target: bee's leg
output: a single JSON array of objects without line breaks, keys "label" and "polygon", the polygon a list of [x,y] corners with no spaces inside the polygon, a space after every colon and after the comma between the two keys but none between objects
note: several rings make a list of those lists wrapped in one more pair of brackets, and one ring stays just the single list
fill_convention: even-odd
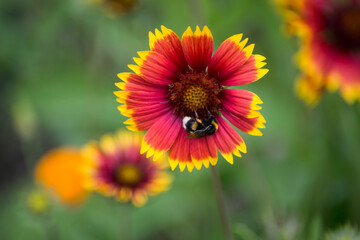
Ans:
[{"label": "bee's leg", "polygon": [[196,112],[195,108],[193,108],[195,114],[195,118],[198,119],[199,119],[199,117],[197,111]]},{"label": "bee's leg", "polygon": [[206,107],[207,113],[208,111],[208,116],[211,116],[212,115],[208,109]]}]

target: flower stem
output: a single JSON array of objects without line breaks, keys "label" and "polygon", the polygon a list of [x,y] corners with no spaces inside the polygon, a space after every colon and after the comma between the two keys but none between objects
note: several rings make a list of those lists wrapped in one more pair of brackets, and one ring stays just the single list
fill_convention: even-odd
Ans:
[{"label": "flower stem", "polygon": [[58,239],[58,235],[56,230],[55,228],[55,224],[53,220],[52,216],[48,215],[50,214],[49,212],[48,214],[44,216],[40,216],[42,217],[41,220],[42,221],[45,232],[46,239],[51,240],[56,240]]},{"label": "flower stem", "polygon": [[120,238],[118,239],[125,240],[132,240],[132,215],[133,207],[130,203],[128,204],[124,204],[124,206],[121,206],[120,211],[121,219],[120,223],[121,225],[119,229],[120,229]]},{"label": "flower stem", "polygon": [[233,236],[231,232],[227,214],[223,195],[222,186],[220,181],[219,174],[218,170],[216,166],[211,166],[211,170],[213,182],[214,187],[219,211],[224,232],[226,240],[233,240]]}]

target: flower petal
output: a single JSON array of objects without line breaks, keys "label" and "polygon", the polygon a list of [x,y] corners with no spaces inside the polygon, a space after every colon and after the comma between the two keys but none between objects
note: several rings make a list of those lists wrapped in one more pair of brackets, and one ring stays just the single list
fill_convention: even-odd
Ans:
[{"label": "flower petal", "polygon": [[215,142],[216,146],[224,158],[231,164],[233,164],[233,154],[239,157],[241,157],[239,150],[242,152],[246,153],[246,146],[243,140],[239,134],[220,116],[216,116],[216,118],[219,124],[219,128],[217,132],[209,137],[209,138],[213,138],[214,142]]},{"label": "flower petal", "polygon": [[[123,89],[123,91],[117,91],[113,93],[118,97],[117,101],[124,104],[119,106],[118,110],[124,115],[131,118],[124,123],[129,125],[127,128],[134,131],[141,131],[149,129],[164,113],[170,111],[171,107],[168,102],[167,95],[167,87],[152,84],[145,81],[139,76],[133,73],[121,73],[117,75],[124,81],[124,86],[122,82],[115,84],[119,87]],[[144,104],[145,101],[148,104]]]},{"label": "flower petal", "polygon": [[[147,184],[147,186],[149,190],[149,194],[153,195],[159,193],[160,193],[169,189],[169,185],[170,185],[173,179],[171,175],[166,171],[167,172],[163,171],[164,172],[157,172],[153,175],[155,175],[154,179]],[[165,164],[166,168],[165,169],[169,168],[168,167],[168,164]],[[154,163],[158,163],[160,161],[158,161]]]},{"label": "flower petal", "polygon": [[216,145],[214,139],[210,137],[207,137],[205,138],[207,143],[208,149],[210,156],[209,160],[210,160],[211,165],[215,166],[217,162],[218,158]]},{"label": "flower petal", "polygon": [[179,132],[182,128],[182,119],[174,114],[172,111],[166,113],[154,123],[146,133],[143,140],[141,150],[141,154],[147,152],[147,157],[154,155],[154,161],[161,155],[165,153],[173,144],[175,140],[178,136]]},{"label": "flower petal", "polygon": [[162,33],[157,29],[155,29],[155,34],[149,31],[149,40],[150,50],[159,53],[165,57],[173,63],[176,67],[177,73],[185,72],[187,65],[179,37],[171,30],[163,26],[161,26]]},{"label": "flower petal", "polygon": [[194,167],[199,170],[200,170],[203,164],[207,169],[211,163],[212,165],[216,165],[217,161],[217,153],[215,141],[211,138],[209,136],[200,138],[190,139],[186,138],[187,132],[182,128],[179,135],[174,144],[170,149],[169,154],[169,163],[173,171],[179,163],[180,172],[182,171],[187,167],[190,173]]},{"label": "flower petal", "polygon": [[179,134],[174,143],[170,149],[168,157],[171,168],[173,170],[175,169],[178,164],[179,166],[180,171],[183,171],[186,167],[188,163],[190,167],[192,163],[193,165],[190,153],[190,146],[189,141],[184,137],[188,134],[187,133],[182,127]]},{"label": "flower petal", "polygon": [[258,55],[252,55],[254,44],[245,47],[248,39],[241,41],[242,34],[238,34],[231,37],[224,41],[217,50],[211,60],[209,64],[208,72],[210,76],[218,78],[221,84],[225,86],[234,86],[247,84],[255,81],[259,79],[265,75],[269,71],[266,69],[261,69],[266,63],[262,62],[266,59],[262,56]]},{"label": "flower petal", "polygon": [[[298,78],[295,86],[295,90],[299,97],[305,101],[309,106],[314,106],[317,104],[324,93],[326,83],[325,80],[320,74],[315,77],[310,77],[309,75],[303,74]],[[322,81],[317,81],[320,80]]]},{"label": "flower petal", "polygon": [[[190,141],[190,147],[192,160],[195,166],[198,170],[200,170],[202,166],[203,163],[206,168],[210,167],[209,166],[210,159],[212,159],[210,151],[207,140],[207,137],[201,137],[203,138],[192,139],[188,140]],[[213,147],[215,147],[214,143]],[[216,148],[215,148],[215,152],[216,152]]]},{"label": "flower petal", "polygon": [[196,71],[200,72],[205,70],[209,63],[213,52],[213,44],[214,44],[212,35],[210,31],[206,25],[201,32],[198,26],[197,26],[194,34],[189,26],[185,32],[182,37],[181,41],[185,57],[187,62],[190,67]]},{"label": "flower petal", "polygon": [[265,128],[259,123],[266,123],[265,119],[262,116],[258,110],[262,108],[256,104],[262,104],[261,99],[255,94],[249,91],[237,89],[226,89],[221,92],[221,100],[223,104],[223,108],[224,108],[233,115],[245,118],[259,118],[259,122],[258,127]]},{"label": "flower petal", "polygon": [[[147,130],[162,117],[165,113],[169,113],[171,111],[171,107],[168,105],[164,104],[148,105],[144,105],[143,102],[136,102],[136,106],[137,107],[132,107],[135,103],[133,102],[128,101],[124,108],[126,112],[130,112],[129,118],[130,116],[131,118],[125,122],[124,123],[131,126],[126,126],[130,130],[139,131],[143,131]],[[121,112],[122,110],[121,105],[119,108]]]},{"label": "flower petal", "polygon": [[139,58],[134,58],[134,60],[137,65],[128,65],[128,67],[141,77],[147,82],[158,85],[167,85],[173,82],[178,74],[177,67],[173,62],[161,54],[157,52],[151,51],[144,51],[142,52],[138,52]]},{"label": "flower petal", "polygon": [[235,112],[230,112],[226,109],[222,109],[222,113],[225,118],[230,121],[231,125],[232,124],[239,129],[244,132],[255,136],[262,136],[262,135],[261,131],[257,128],[264,128],[263,122],[263,118],[262,116],[251,118],[244,117],[240,115],[233,114],[231,114]]},{"label": "flower petal", "polygon": [[180,134],[171,148],[169,152],[169,160],[172,170],[174,170],[178,164],[181,171],[187,166],[189,171],[191,172],[194,166],[200,171],[203,163],[206,168],[208,168],[210,163],[215,166],[217,162],[217,153],[216,148],[218,148],[220,152],[228,162],[233,163],[233,159],[232,154],[241,157],[239,150],[242,152],[246,153],[246,146],[243,140],[237,132],[220,116],[215,116],[219,124],[219,130],[213,135],[200,138],[190,139],[186,138],[187,133],[184,129],[180,130]]},{"label": "flower petal", "polygon": [[159,91],[159,89],[163,90],[163,91],[167,89],[167,87],[156,85],[153,84],[148,82],[139,76],[133,73],[127,72],[122,72],[124,73],[119,73],[117,76],[124,82],[118,82],[114,84],[119,88],[119,89],[129,91],[140,91],[155,92]]},{"label": "flower petal", "polygon": [[145,190],[141,190],[140,189],[133,191],[132,196],[132,201],[133,205],[137,207],[141,207],[146,203],[148,198],[147,193]]}]

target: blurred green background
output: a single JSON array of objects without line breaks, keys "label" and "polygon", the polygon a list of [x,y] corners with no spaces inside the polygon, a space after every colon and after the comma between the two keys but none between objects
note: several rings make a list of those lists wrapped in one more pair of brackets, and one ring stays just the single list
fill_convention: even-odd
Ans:
[{"label": "blurred green background", "polygon": [[236,239],[255,240],[302,239],[309,240],[322,239],[323,232],[348,222],[356,225],[360,223],[360,111],[358,105],[347,106],[337,93],[327,94],[315,109],[308,108],[294,95],[293,86],[297,71],[292,61],[298,45],[295,40],[287,38],[281,30],[282,19],[270,1],[260,0],[201,0],[175,1],[143,0],[131,11],[114,18],[101,6],[85,0],[43,0],[33,1],[9,0],[0,2],[0,131],[0,240],[27,239],[50,239],[45,230],[51,227],[59,239],[102,240],[125,239],[131,228],[132,239],[172,239],[177,240],[222,239],[223,235],[209,169],[180,173],[176,168],[174,185],[168,192],[152,198],[143,208],[130,209],[127,204],[122,204],[95,194],[81,207],[73,209],[53,203],[49,214],[44,217],[34,216],[26,207],[27,194],[36,186],[33,182],[33,168],[40,157],[51,148],[63,145],[81,146],[90,140],[124,127],[122,123],[125,119],[118,113],[114,94],[116,74],[127,70],[127,66],[136,55],[136,51],[148,49],[148,32],[163,25],[173,30],[180,36],[188,26],[208,25],[214,37],[216,49],[223,40],[239,32],[256,44],[254,52],[267,57],[269,72],[262,80],[244,87],[258,94],[264,102],[262,112],[268,122],[262,138],[240,133],[247,144],[248,152],[232,166],[220,158],[218,163],[232,226]]}]

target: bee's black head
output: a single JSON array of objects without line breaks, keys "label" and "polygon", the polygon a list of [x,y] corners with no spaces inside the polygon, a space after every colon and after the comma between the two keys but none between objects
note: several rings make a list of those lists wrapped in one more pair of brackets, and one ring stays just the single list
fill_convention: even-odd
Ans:
[{"label": "bee's black head", "polygon": [[217,124],[217,122],[214,116],[209,113],[203,120],[204,125],[208,125],[211,124],[212,121],[215,121]]}]

